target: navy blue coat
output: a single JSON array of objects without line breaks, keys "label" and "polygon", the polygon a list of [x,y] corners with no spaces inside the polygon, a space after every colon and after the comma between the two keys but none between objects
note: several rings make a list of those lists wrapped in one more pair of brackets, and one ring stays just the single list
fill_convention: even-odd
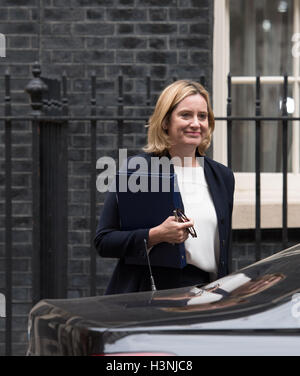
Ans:
[{"label": "navy blue coat", "polygon": [[[107,289],[106,294],[124,293],[149,290],[150,288],[149,270],[147,266],[140,264],[145,262],[145,248],[144,239],[148,240],[149,228],[143,228],[127,231],[121,230],[118,206],[118,201],[116,193],[108,192],[104,204],[100,217],[98,226],[96,231],[95,246],[100,256],[119,259]],[[231,246],[231,224],[233,203],[234,185],[234,176],[231,170],[225,166],[205,156],[204,159],[204,173],[212,198],[215,208],[217,217],[220,243],[220,254],[218,270],[218,279],[228,274],[231,262],[230,248]],[[176,287],[176,276],[182,267],[182,263],[177,265],[172,265],[172,259],[170,263],[171,268],[165,268],[165,263],[161,269],[159,265],[152,268],[155,276],[158,289]],[[150,163],[150,159],[154,154],[145,153],[140,155]]]}]

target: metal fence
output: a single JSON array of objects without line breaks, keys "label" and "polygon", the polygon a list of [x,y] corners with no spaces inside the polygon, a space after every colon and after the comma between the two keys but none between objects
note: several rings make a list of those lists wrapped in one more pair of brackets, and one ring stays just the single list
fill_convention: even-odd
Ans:
[{"label": "metal fence", "polygon": [[[33,77],[25,89],[30,96],[32,109],[28,116],[13,116],[9,72],[5,76],[5,113],[0,118],[1,123],[4,124],[5,160],[5,185],[4,189],[5,209],[5,284],[2,290],[6,298],[5,342],[5,355],[12,354],[12,310],[14,302],[12,292],[13,283],[12,278],[13,267],[12,262],[12,202],[13,198],[12,185],[12,128],[15,121],[29,121],[32,125],[32,288],[32,305],[44,297],[55,298],[62,298],[66,296],[67,283],[68,211],[67,199],[68,191],[68,146],[66,141],[70,122],[82,120],[90,124],[90,181],[89,194],[90,216],[89,220],[90,234],[90,295],[96,295],[96,255],[93,245],[93,241],[97,218],[96,207],[96,147],[97,125],[104,121],[114,121],[117,125],[118,138],[117,147],[122,149],[124,129],[127,121],[141,121],[144,125],[149,116],[124,116],[124,80],[122,76],[118,77],[118,94],[116,100],[116,116],[96,116],[96,75],[91,75],[90,115],[76,116],[70,115],[67,88],[67,78],[64,73],[61,81],[42,78],[39,64],[34,64]],[[287,126],[289,121],[298,120],[287,116],[287,77],[284,76],[282,117],[261,117],[260,90],[260,78],[257,76],[256,89],[256,112],[254,117],[232,117],[231,78],[229,74],[228,79],[228,97],[227,116],[216,118],[216,121],[227,120],[228,138],[228,163],[230,168],[232,162],[231,158],[232,142],[232,125],[235,121],[246,120],[255,125],[256,135],[255,151],[260,150],[260,133],[262,121],[275,120],[282,121],[283,129],[283,184],[282,211],[283,215],[282,232],[283,247],[288,243],[287,221]],[[256,252],[256,260],[261,258],[261,239],[260,212],[261,206],[260,169],[260,153],[256,151],[256,228],[255,232]],[[145,107],[151,110],[151,78],[146,76]],[[203,77],[199,77],[200,83],[205,84]]]},{"label": "metal fence", "polygon": [[278,121],[282,122],[282,174],[283,178],[282,209],[282,249],[286,248],[288,244],[288,187],[287,183],[288,163],[288,122],[300,120],[297,118],[288,116],[287,108],[288,86],[288,75],[283,76],[281,116],[269,117],[261,116],[261,79],[258,75],[256,79],[255,116],[247,117],[232,116],[232,77],[229,73],[228,78],[227,118],[217,118],[217,120],[226,120],[227,122],[228,167],[232,168],[232,128],[233,122],[240,121],[247,121],[255,127],[255,207],[255,235],[256,253],[255,257],[257,261],[261,259],[261,172],[261,158],[260,154],[261,146],[261,130],[262,122],[269,121]]}]

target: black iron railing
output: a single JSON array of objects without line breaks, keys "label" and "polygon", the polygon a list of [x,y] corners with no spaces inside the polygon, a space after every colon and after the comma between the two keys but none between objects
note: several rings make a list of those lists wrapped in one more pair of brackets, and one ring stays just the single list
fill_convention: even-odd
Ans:
[{"label": "black iron railing", "polygon": [[288,75],[283,75],[282,100],[282,115],[273,117],[261,116],[261,81],[258,75],[256,79],[255,116],[251,117],[231,116],[232,112],[232,78],[229,73],[228,80],[227,117],[221,118],[216,118],[216,120],[227,120],[228,167],[232,168],[232,124],[236,121],[247,121],[251,124],[255,125],[255,202],[255,233],[256,255],[256,260],[261,260],[261,159],[260,155],[261,145],[261,125],[262,121],[281,121],[283,129],[282,136],[282,168],[283,182],[282,205],[282,249],[286,248],[288,244],[288,225],[287,221],[288,217],[288,187],[287,183],[288,163],[288,121],[299,121],[300,118],[288,116],[287,107],[288,83]]}]

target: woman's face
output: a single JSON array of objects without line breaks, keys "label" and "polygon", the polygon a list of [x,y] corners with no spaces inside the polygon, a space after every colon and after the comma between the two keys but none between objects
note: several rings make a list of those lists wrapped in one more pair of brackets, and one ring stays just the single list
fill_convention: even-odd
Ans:
[{"label": "woman's face", "polygon": [[191,146],[196,148],[203,140],[207,135],[209,128],[207,101],[199,94],[194,95],[191,95],[182,100],[173,111],[170,117],[169,121],[166,125],[171,143],[175,146]]}]

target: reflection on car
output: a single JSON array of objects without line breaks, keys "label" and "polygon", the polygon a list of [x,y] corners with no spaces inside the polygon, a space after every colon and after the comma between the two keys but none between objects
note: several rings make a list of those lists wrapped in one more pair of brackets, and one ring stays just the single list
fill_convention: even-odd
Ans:
[{"label": "reflection on car", "polygon": [[299,271],[300,257],[300,244],[294,246],[204,286],[199,285],[176,289],[73,299],[44,299],[34,306],[29,315],[29,340],[28,355],[150,355],[154,354],[169,355],[300,355],[300,275]]}]

